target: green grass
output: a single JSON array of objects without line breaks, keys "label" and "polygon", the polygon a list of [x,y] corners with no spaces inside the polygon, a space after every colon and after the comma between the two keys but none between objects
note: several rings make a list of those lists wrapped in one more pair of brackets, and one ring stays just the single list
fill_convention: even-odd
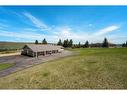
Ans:
[{"label": "green grass", "polygon": [[2,78],[0,78],[0,88],[4,88],[2,89],[8,88],[13,89],[11,88],[21,89],[19,88],[26,89],[127,89],[127,48],[108,48],[110,49],[102,48],[91,48],[89,49],[73,49],[70,51],[75,52],[76,55],[75,55],[68,57],[58,59],[51,62],[47,62],[43,64],[38,65],[10,75]]},{"label": "green grass", "polygon": [[0,71],[1,71],[10,67],[14,66],[16,64],[12,63],[4,63],[0,64]]}]

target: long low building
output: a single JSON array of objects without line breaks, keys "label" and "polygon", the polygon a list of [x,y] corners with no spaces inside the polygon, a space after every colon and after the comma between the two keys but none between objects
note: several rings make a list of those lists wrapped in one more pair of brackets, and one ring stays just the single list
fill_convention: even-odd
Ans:
[{"label": "long low building", "polygon": [[43,56],[47,55],[51,54],[50,55],[55,53],[59,53],[63,51],[63,47],[62,46],[52,45],[46,44],[48,45],[42,45],[38,44],[40,45],[36,44],[27,44],[22,48],[21,55],[25,55],[33,57],[38,57],[39,55],[43,55]]}]

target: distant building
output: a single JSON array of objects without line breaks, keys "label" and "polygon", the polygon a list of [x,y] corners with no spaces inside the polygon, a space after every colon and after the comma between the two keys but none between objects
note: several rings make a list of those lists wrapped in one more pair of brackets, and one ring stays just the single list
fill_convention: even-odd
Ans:
[{"label": "distant building", "polygon": [[[102,48],[102,43],[94,43],[90,44],[90,47],[93,48]],[[112,43],[109,42],[108,45],[109,43],[109,48],[116,48],[118,46],[116,44]]]},{"label": "distant building", "polygon": [[38,44],[40,45],[36,44],[27,44],[22,48],[21,55],[25,55],[33,57],[38,57],[39,55],[43,55],[44,56],[50,54],[50,55],[55,53],[59,53],[62,52],[63,48],[62,46],[52,45],[46,44],[48,45],[42,45]]},{"label": "distant building", "polygon": [[101,48],[102,47],[102,43],[91,43],[90,46],[92,48]]},{"label": "distant building", "polygon": [[116,44],[112,43],[107,43],[109,44],[109,48],[116,48],[118,46]]}]

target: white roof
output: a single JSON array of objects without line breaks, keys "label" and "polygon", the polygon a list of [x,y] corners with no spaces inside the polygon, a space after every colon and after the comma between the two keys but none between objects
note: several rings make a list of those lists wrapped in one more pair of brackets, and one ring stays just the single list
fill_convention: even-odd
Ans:
[{"label": "white roof", "polygon": [[53,45],[45,44],[47,45],[41,44],[43,45],[39,44],[40,45],[36,44],[28,44],[23,47],[25,47],[26,46],[30,48],[31,50],[35,52],[44,51],[57,50],[61,49],[63,47],[61,46]]}]

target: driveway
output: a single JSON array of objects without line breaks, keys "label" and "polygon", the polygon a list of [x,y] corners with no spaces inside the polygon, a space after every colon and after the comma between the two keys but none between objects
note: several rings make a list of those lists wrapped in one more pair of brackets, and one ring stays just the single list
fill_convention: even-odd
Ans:
[{"label": "driveway", "polygon": [[71,53],[73,52],[69,51],[64,50],[62,53],[58,53],[50,55],[42,56],[37,57],[39,58],[25,56],[21,55],[16,55],[8,56],[0,57],[0,65],[2,63],[6,63],[4,64],[9,63],[13,63],[17,64],[15,65],[14,66],[2,71],[0,71],[0,77],[2,77],[8,75],[17,71],[22,70],[26,68],[30,67],[34,65],[43,63],[49,61],[60,58],[61,57],[63,57],[68,56],[73,54]]}]

